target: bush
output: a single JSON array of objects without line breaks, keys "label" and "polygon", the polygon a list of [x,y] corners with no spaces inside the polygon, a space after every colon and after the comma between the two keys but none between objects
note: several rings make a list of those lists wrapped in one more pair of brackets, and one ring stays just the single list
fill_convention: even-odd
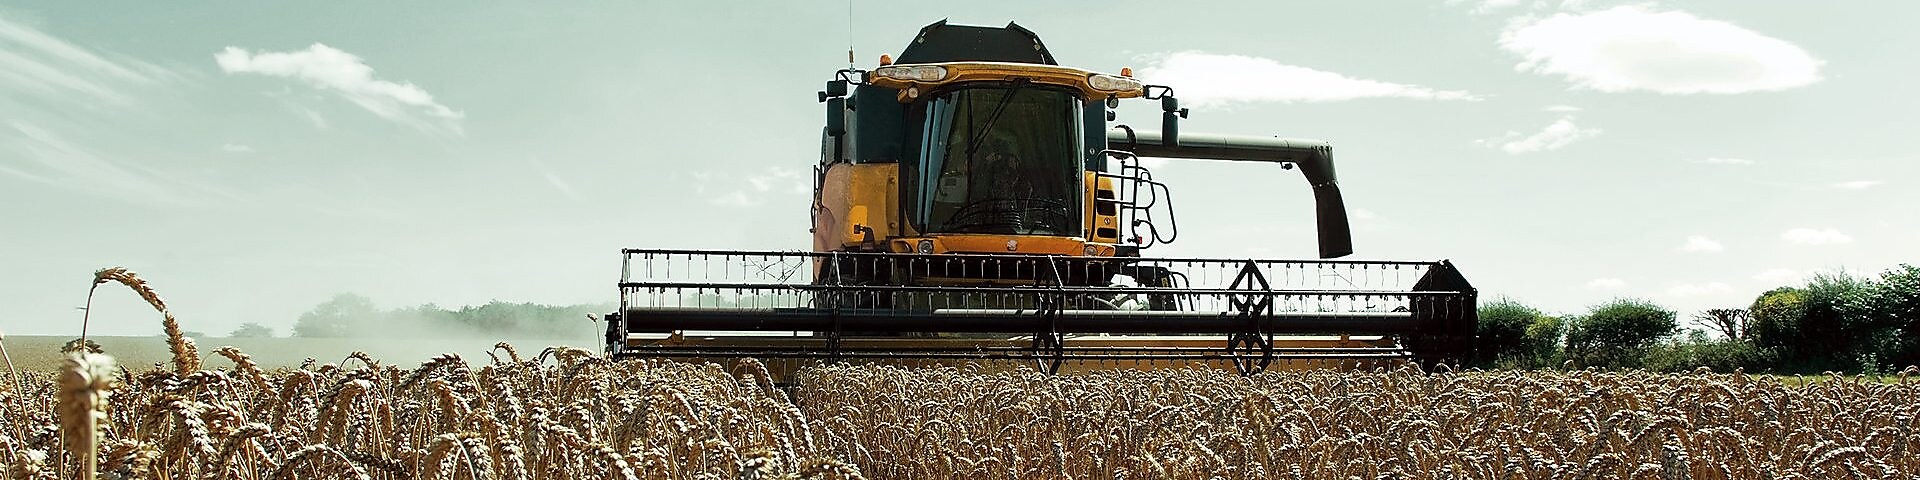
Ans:
[{"label": "bush", "polygon": [[1690,338],[1659,342],[1648,349],[1643,360],[1643,367],[1649,370],[1667,372],[1687,372],[1703,366],[1715,372],[1726,373],[1739,369],[1751,372],[1766,370],[1774,363],[1774,359],[1769,352],[1745,341],[1730,339],[1707,339],[1703,332],[1696,331]]},{"label": "bush", "polygon": [[1920,314],[1920,272],[1909,265],[1884,272],[1877,280],[1840,273],[1815,275],[1804,287],[1776,289],[1762,294],[1752,306],[1755,344],[1778,354],[1783,370],[1798,372],[1830,370],[1869,373],[1881,371],[1890,366],[1915,360],[1913,317]]},{"label": "bush", "polygon": [[1762,293],[1749,308],[1750,321],[1749,340],[1758,347],[1775,351],[1792,358],[1801,357],[1799,332],[1806,308],[1804,291],[1794,287],[1782,287]]},{"label": "bush", "polygon": [[1895,367],[1920,364],[1920,267],[1903,264],[1880,274],[1880,278],[1868,288],[1861,309],[1866,316],[1876,319],[1873,324],[1890,331],[1882,334],[1891,338],[1879,346],[1880,359],[1892,361],[1888,366]]},{"label": "bush", "polygon": [[1618,299],[1595,307],[1585,316],[1573,319],[1568,326],[1566,352],[1568,358],[1583,366],[1611,368],[1628,368],[1640,366],[1648,350],[1656,341],[1673,335],[1678,329],[1676,313],[1650,301],[1635,299]]},{"label": "bush", "polygon": [[240,338],[265,338],[274,336],[271,328],[252,322],[248,322],[241,325],[229,334],[229,337]]},{"label": "bush", "polygon": [[1536,309],[1512,300],[1504,298],[1479,307],[1478,312],[1478,322],[1474,339],[1475,346],[1475,365],[1483,366],[1490,365],[1497,359],[1524,354],[1527,328],[1541,313]]}]

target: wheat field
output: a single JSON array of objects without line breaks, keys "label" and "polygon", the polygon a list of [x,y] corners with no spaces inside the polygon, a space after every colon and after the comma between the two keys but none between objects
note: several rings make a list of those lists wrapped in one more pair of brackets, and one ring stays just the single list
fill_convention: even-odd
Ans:
[{"label": "wheat field", "polygon": [[[804,369],[791,387],[777,387],[754,361],[724,370],[719,364],[606,360],[579,349],[552,349],[527,359],[503,345],[503,360],[476,365],[451,355],[406,369],[361,356],[345,364],[267,372],[251,367],[244,353],[223,349],[234,365],[185,373],[162,370],[131,372],[80,364],[83,380],[30,371],[5,389],[0,438],[11,478],[75,478],[91,458],[106,478],[674,478],[698,479],[769,478],[1334,478],[1910,478],[1919,468],[1920,382],[1877,383],[1838,378],[1795,386],[1734,375],[1573,372],[1421,372],[1414,370],[1262,374],[1248,379],[1218,370],[1119,371],[1074,375],[846,365]],[[98,411],[97,441],[70,432]],[[75,394],[104,397],[98,407],[65,400]]]},{"label": "wheat field", "polygon": [[[172,365],[130,370],[80,343],[55,371],[14,371],[0,385],[0,453],[7,478],[688,479],[855,479],[991,478],[1210,479],[1911,478],[1920,472],[1920,385],[1912,368],[1885,382],[1839,377],[1794,384],[1748,374],[1615,372],[1421,371],[1412,367],[1355,372],[1276,372],[1244,377],[1221,370],[1118,370],[1059,376],[1005,369],[824,364],[803,368],[779,386],[760,362],[612,361],[585,350],[557,347],[527,357],[505,342],[478,363],[449,353],[418,365],[392,365],[356,352],[345,361],[266,371],[238,348],[215,349],[223,361],[201,364],[196,344],[171,334]],[[102,281],[127,283],[165,313],[164,305],[138,277],[108,273]]]}]

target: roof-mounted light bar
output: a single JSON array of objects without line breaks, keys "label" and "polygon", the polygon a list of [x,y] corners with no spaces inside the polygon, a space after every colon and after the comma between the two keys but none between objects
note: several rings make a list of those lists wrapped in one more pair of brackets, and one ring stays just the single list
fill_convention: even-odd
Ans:
[{"label": "roof-mounted light bar", "polygon": [[947,62],[924,64],[898,64],[879,67],[869,72],[865,79],[868,84],[901,90],[900,101],[911,101],[922,93],[944,85],[972,82],[1001,82],[1018,80],[1077,89],[1088,99],[1131,98],[1145,96],[1144,84],[1124,75],[1113,75],[1053,65],[995,62]]}]

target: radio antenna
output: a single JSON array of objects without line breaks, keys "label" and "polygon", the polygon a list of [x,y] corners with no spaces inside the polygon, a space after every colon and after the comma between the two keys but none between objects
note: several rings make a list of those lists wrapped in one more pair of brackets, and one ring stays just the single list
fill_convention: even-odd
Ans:
[{"label": "radio antenna", "polygon": [[847,15],[848,21],[847,25],[848,49],[848,69],[852,69],[856,66],[854,47],[854,0],[847,0]]}]

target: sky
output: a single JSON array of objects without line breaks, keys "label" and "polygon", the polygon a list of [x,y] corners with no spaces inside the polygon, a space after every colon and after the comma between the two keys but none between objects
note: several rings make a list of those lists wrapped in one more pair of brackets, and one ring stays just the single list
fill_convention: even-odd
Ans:
[{"label": "sky", "polygon": [[[1577,313],[1613,297],[1645,297],[1683,312],[1746,305],[1759,293],[1821,271],[1879,272],[1920,254],[1920,163],[1912,145],[1920,103],[1910,80],[1920,71],[1919,3],[1484,1],[1231,2],[746,2],[496,3],[0,2],[0,333],[77,335],[92,270],[128,266],[152,283],[187,329],[221,334],[250,321],[287,331],[299,314],[343,291],[366,295],[384,307],[522,302],[564,304],[613,302],[621,247],[806,250],[809,178],[824,114],[814,95],[853,50],[863,68],[900,49],[926,24],[1022,25],[1038,33],[1061,63],[1109,73],[1129,66],[1148,82],[1172,85],[1193,111],[1182,131],[1327,139],[1332,145],[1355,230],[1356,259],[1452,260],[1488,299],[1507,297],[1553,312]],[[1308,258],[1315,253],[1310,192],[1298,173],[1269,165],[1167,159],[1150,163],[1173,189],[1183,235],[1149,255]],[[157,317],[129,292],[102,290],[94,308],[93,334],[157,335]],[[1155,105],[1135,101],[1120,107],[1119,121],[1150,130],[1158,124]]]}]

